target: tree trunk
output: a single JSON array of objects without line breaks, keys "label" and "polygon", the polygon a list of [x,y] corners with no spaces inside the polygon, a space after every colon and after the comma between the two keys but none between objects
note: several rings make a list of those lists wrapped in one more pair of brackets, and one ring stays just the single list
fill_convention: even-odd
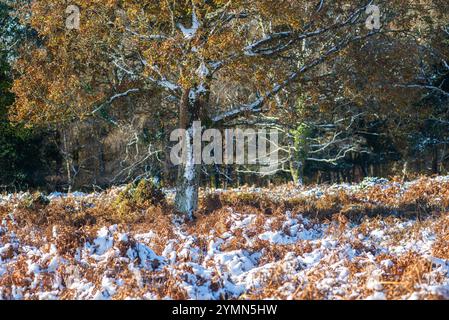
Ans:
[{"label": "tree trunk", "polygon": [[73,182],[72,181],[71,162],[71,158],[69,153],[70,151],[68,146],[67,133],[65,128],[63,131],[63,142],[64,154],[64,158],[66,166],[67,180],[68,188],[67,192],[71,194]]},{"label": "tree trunk", "polygon": [[405,161],[403,165],[402,176],[402,182],[403,182],[407,181],[408,177],[408,161]]},{"label": "tree trunk", "polygon": [[186,214],[189,218],[193,218],[193,213],[197,210],[198,206],[198,202],[200,170],[200,165],[188,162],[195,161],[193,157],[188,155],[187,163],[180,165],[178,172],[177,191],[175,199],[175,205],[177,210],[182,213]]},{"label": "tree trunk", "polygon": [[302,161],[298,161],[294,159],[291,159],[289,163],[290,167],[290,171],[294,184],[298,186],[302,186],[304,182],[303,179],[303,165]]},{"label": "tree trunk", "polygon": [[183,160],[178,169],[177,190],[175,200],[175,206],[178,211],[185,214],[191,219],[198,206],[198,202],[201,162],[201,152],[197,152],[195,145],[201,145],[201,128],[194,125],[194,121],[200,121],[200,103],[198,99],[191,94],[191,90],[184,90],[179,109],[179,120],[180,128],[186,130],[185,145],[184,144]]},{"label": "tree trunk", "polygon": [[435,174],[439,174],[439,153],[438,146],[435,145],[433,148],[433,152],[432,167],[432,173]]}]

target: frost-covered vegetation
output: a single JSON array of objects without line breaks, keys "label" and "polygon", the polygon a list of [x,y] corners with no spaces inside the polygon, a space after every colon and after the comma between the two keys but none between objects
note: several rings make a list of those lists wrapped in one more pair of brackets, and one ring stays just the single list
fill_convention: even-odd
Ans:
[{"label": "frost-covered vegetation", "polygon": [[[171,193],[164,201],[154,201],[153,194],[160,200],[158,192],[148,192],[144,201],[142,190],[151,190],[143,183],[136,187],[118,188],[99,194],[53,194],[47,197],[41,194],[21,194],[3,195],[0,199],[0,299],[223,299],[271,298],[278,299],[449,299],[449,177],[420,178],[410,183],[372,179],[360,185],[338,185],[298,188],[288,185],[269,189],[244,188],[234,191],[203,191],[196,220],[185,222],[183,217],[174,213]],[[124,200],[128,211],[117,205]],[[136,202],[130,194],[139,195]]]}]

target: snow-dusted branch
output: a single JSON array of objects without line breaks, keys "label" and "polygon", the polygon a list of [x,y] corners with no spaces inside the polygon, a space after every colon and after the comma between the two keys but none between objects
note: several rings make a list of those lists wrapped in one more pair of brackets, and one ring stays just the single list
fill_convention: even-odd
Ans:
[{"label": "snow-dusted branch", "polygon": [[437,92],[440,94],[444,95],[444,96],[449,98],[449,92],[445,91],[441,86],[437,86],[428,84],[395,84],[392,86],[397,87],[403,88],[420,89],[425,89]]},{"label": "snow-dusted branch", "polygon": [[211,118],[213,122],[219,122],[231,119],[248,112],[252,113],[261,111],[264,104],[267,100],[273,97],[296,80],[302,75],[311,69],[323,63],[329,57],[335,53],[340,51],[346,47],[351,43],[371,36],[378,33],[374,31],[362,36],[346,37],[337,44],[333,46],[319,57],[304,65],[298,70],[290,74],[288,78],[282,82],[274,85],[271,90],[262,95],[259,94],[256,100],[251,103],[242,105],[231,109]]},{"label": "snow-dusted branch", "polygon": [[108,99],[108,100],[92,111],[92,115],[94,115],[101,110],[107,106],[111,104],[116,100],[123,97],[130,95],[131,93],[135,93],[140,91],[140,89],[136,88],[132,88],[134,89],[130,89],[124,92],[115,94]]},{"label": "snow-dusted branch", "polygon": [[[279,32],[270,34],[263,38],[249,45],[244,48],[244,54],[248,56],[267,55],[274,55],[289,49],[293,44],[303,40],[327,33],[328,32],[334,32],[350,25],[358,24],[359,19],[366,8],[366,5],[352,12],[343,22],[337,23],[325,28],[320,28],[316,30],[304,32],[299,34],[295,32],[291,31]],[[313,24],[308,24],[303,28],[307,31]],[[275,41],[275,46],[264,47],[268,44],[274,43]],[[287,40],[286,43],[278,43],[283,40]],[[320,6],[324,3],[321,1]]]}]

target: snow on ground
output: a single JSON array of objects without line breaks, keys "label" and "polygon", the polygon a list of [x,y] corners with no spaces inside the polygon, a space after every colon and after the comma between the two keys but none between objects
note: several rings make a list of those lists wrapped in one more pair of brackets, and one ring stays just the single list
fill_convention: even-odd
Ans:
[{"label": "snow on ground", "polygon": [[[392,216],[387,219],[367,218],[357,223],[338,219],[318,221],[299,212],[286,212],[281,216],[265,216],[236,211],[229,207],[226,212],[200,221],[203,227],[181,223],[174,215],[169,232],[157,229],[135,230],[125,225],[105,225],[81,232],[77,237],[86,236],[77,244],[68,246],[67,235],[61,226],[54,226],[47,232],[31,226],[25,231],[13,217],[2,219],[0,229],[0,299],[226,299],[262,298],[267,299],[417,299],[438,298],[449,299],[449,260],[435,254],[437,244],[447,247],[448,243],[441,243],[441,239],[446,239],[449,228],[449,216],[445,214],[419,221],[413,218],[406,219]],[[303,196],[320,196],[333,190],[359,190],[370,186],[340,185],[301,191]],[[1,196],[0,205],[12,200],[14,196]],[[389,186],[387,181],[376,181],[373,185]],[[407,189],[413,182],[400,186]],[[448,181],[449,179],[440,177],[438,181]],[[90,197],[78,193],[76,197]],[[52,199],[67,195],[57,194]]]}]

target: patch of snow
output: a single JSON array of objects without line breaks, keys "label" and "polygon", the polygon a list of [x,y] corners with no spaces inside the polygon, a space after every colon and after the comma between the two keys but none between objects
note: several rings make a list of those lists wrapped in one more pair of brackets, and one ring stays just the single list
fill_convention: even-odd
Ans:
[{"label": "patch of snow", "polygon": [[197,18],[197,16],[195,12],[195,10],[193,10],[192,16],[192,20],[191,24],[192,24],[191,28],[187,28],[185,27],[180,23],[178,23],[178,26],[181,31],[183,34],[185,39],[192,39],[195,35],[200,26],[200,24]]}]

